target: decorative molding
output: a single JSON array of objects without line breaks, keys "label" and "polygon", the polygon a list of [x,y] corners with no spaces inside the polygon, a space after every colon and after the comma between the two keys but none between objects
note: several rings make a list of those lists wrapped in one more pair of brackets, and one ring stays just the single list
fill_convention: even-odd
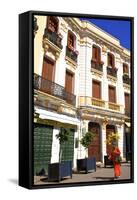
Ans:
[{"label": "decorative molding", "polygon": [[68,29],[66,24],[63,22],[61,22],[61,30],[63,30],[66,34],[68,30]]},{"label": "decorative molding", "polygon": [[78,65],[77,63],[67,56],[65,56],[66,63],[72,67],[74,68],[72,69],[76,69]]},{"label": "decorative molding", "polygon": [[107,78],[109,82],[110,80],[111,84],[115,84],[117,82],[117,78],[109,75],[107,73]]},{"label": "decorative molding", "polygon": [[102,78],[103,74],[104,73],[100,71],[93,68],[91,68],[92,75],[96,76],[98,78]]},{"label": "decorative molding", "polygon": [[61,49],[59,48],[51,42],[46,38],[44,38],[42,44],[44,50],[44,54],[46,55],[48,51],[50,57],[51,56],[52,58],[52,54],[55,58],[56,61],[58,59],[61,52]]}]

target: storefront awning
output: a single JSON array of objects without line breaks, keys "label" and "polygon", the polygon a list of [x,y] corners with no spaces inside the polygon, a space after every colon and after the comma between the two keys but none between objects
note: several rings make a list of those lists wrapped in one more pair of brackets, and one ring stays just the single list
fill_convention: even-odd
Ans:
[{"label": "storefront awning", "polygon": [[129,122],[125,122],[125,124],[129,127],[131,127],[131,123]]},{"label": "storefront awning", "polygon": [[37,113],[39,114],[39,118],[42,119],[47,119],[60,122],[63,123],[75,125],[79,125],[80,122],[79,121],[77,118],[71,117],[61,114],[54,113],[44,110],[40,109],[36,109],[36,113]]}]

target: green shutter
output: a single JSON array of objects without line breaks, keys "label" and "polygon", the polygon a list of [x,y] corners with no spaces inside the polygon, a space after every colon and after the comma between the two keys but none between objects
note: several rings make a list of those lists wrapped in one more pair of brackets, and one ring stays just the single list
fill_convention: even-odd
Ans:
[{"label": "green shutter", "polygon": [[47,174],[48,162],[49,164],[51,159],[52,141],[53,131],[53,127],[51,126],[36,124],[35,123],[34,134],[34,175],[39,174],[43,169]]},{"label": "green shutter", "polygon": [[62,149],[62,156],[61,161],[73,161],[74,151],[74,134],[75,130],[74,129],[70,129],[70,133],[68,141],[67,141],[62,144],[61,144],[60,148]]}]

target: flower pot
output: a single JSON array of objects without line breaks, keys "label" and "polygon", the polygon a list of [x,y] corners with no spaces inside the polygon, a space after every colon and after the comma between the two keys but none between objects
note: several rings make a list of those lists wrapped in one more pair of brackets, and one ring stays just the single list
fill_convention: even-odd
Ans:
[{"label": "flower pot", "polygon": [[84,171],[82,170],[86,171],[87,174],[90,170],[96,171],[96,158],[94,157],[91,158],[77,159],[77,170],[80,171]]},{"label": "flower pot", "polygon": [[62,178],[67,177],[68,177],[68,176],[72,178],[72,162],[70,161],[63,161],[65,162],[57,163],[53,163],[48,165],[48,181],[60,181]]}]

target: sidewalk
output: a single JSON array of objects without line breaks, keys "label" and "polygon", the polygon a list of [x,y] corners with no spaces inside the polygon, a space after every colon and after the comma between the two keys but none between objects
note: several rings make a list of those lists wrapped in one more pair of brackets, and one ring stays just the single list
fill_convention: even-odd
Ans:
[{"label": "sidewalk", "polygon": [[[100,169],[98,166],[96,172],[90,172],[87,174],[84,173],[86,172],[74,173],[73,172],[72,178],[65,178],[59,182],[48,182],[46,178],[44,177],[36,177],[34,178],[35,182],[35,185],[48,184],[58,184],[69,183],[84,182],[88,182],[103,181],[107,181],[114,180],[114,169],[112,168],[106,167],[108,168],[101,167]],[[121,166],[121,177],[117,180],[130,179],[130,163],[123,163]]]}]

